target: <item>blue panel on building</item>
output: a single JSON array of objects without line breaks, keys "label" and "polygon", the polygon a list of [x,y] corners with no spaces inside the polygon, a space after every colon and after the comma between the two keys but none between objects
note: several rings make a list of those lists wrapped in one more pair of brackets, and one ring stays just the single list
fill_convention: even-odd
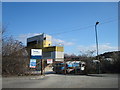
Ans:
[{"label": "blue panel on building", "polygon": [[42,59],[42,56],[31,56],[31,59]]}]

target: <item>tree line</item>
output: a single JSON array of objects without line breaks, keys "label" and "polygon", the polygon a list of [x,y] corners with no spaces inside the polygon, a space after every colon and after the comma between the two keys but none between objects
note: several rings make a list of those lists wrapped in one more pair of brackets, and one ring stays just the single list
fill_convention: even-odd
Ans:
[{"label": "tree line", "polygon": [[[0,43],[2,43],[1,48],[3,50],[0,50],[0,54],[2,57],[2,67],[0,65],[0,69],[1,67],[2,69],[2,75],[21,75],[25,74],[26,71],[29,70],[29,55],[28,53],[25,45],[23,45],[23,43],[15,39],[11,36],[8,36],[4,33],[6,32],[5,29],[1,31],[0,34],[2,34],[2,40],[1,38]],[[100,63],[99,64],[101,72],[102,73],[119,73],[120,71],[119,72],[120,62],[119,58],[120,54],[120,51],[115,51],[117,52],[109,52],[102,54],[98,56],[99,58]],[[64,54],[64,59],[65,61],[69,60],[73,61],[74,60],[78,60],[85,61],[87,64],[87,69],[88,73],[96,73],[98,68],[98,63],[94,63],[93,60],[96,60],[96,57],[94,55],[95,51],[93,50],[89,50],[84,52],[82,51],[80,51],[79,55],[71,54],[73,55]],[[112,58],[112,61],[108,60],[105,59],[108,58],[108,59]]]},{"label": "tree line", "polygon": [[[120,58],[119,60],[120,55],[120,51],[116,51],[108,52],[101,54],[98,56],[96,56],[92,55],[96,52],[94,50],[90,50],[83,52],[81,50],[79,55],[72,54],[72,55],[65,54],[65,61],[69,61],[69,60],[73,61],[78,60],[83,61],[87,63],[87,67],[88,73],[97,73],[98,71],[97,69],[99,68],[100,69],[100,73],[120,73],[120,69],[119,71],[120,65]],[[96,57],[100,57],[99,58],[100,63],[96,62],[93,62],[98,58]]]},{"label": "tree line", "polygon": [[25,73],[26,69],[28,69],[28,62],[29,62],[28,58],[28,54],[26,49],[22,42],[19,41],[15,39],[11,36],[8,36],[4,33],[7,31],[3,30],[2,33],[2,42],[1,40],[2,44],[2,73],[3,77],[5,74],[6,76],[11,75],[20,75]]}]

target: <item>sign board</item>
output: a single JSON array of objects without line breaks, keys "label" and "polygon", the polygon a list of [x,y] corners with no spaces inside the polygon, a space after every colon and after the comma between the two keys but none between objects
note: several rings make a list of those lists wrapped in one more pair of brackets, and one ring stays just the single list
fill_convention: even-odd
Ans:
[{"label": "sign board", "polygon": [[41,59],[42,57],[42,49],[31,49],[31,59]]},{"label": "sign board", "polygon": [[49,64],[53,63],[53,59],[47,59],[47,64]]},{"label": "sign board", "polygon": [[30,59],[30,67],[32,68],[36,68],[36,59]]},{"label": "sign board", "polygon": [[42,49],[31,49],[31,56],[42,56]]},{"label": "sign board", "polygon": [[62,59],[55,59],[55,61],[65,61]]}]

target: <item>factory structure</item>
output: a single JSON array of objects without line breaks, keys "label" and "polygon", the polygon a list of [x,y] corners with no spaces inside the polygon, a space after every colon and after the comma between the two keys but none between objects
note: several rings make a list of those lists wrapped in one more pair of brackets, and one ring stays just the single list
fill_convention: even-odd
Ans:
[{"label": "factory structure", "polygon": [[53,46],[52,43],[52,36],[48,35],[43,33],[43,34],[38,35],[28,38],[27,39],[27,45],[28,51],[30,54],[30,50],[33,49],[41,49],[42,51],[42,59],[44,59],[44,61],[48,61],[46,60],[49,59],[53,60],[53,62],[65,61],[64,60],[64,47],[59,45],[57,46]]}]

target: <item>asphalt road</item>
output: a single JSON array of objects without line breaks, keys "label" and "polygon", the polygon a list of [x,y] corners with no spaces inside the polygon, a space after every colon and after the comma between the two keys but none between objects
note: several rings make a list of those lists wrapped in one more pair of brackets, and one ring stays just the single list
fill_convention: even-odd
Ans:
[{"label": "asphalt road", "polygon": [[52,74],[47,74],[44,76],[26,76],[26,77],[24,76],[16,77],[2,78],[2,88],[118,88],[118,75],[116,74],[92,74],[87,76],[85,75],[68,75]]}]

